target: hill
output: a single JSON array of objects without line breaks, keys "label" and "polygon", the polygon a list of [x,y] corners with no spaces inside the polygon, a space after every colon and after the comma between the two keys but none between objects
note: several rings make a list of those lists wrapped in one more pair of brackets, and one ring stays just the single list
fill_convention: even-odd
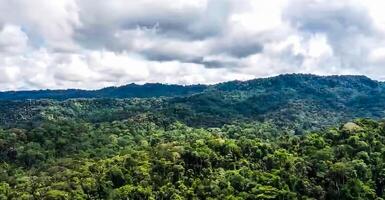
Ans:
[{"label": "hill", "polygon": [[385,163],[383,158],[385,151],[385,123],[368,120],[359,120],[325,131],[296,136],[275,129],[265,124],[245,124],[229,125],[213,129],[192,128],[176,122],[165,129],[150,122],[127,120],[109,123],[93,124],[67,120],[44,123],[32,129],[13,129],[0,130],[0,199],[40,199],[59,200],[82,199],[108,199],[115,200],[132,199],[136,200],[149,199],[269,199],[277,200],[284,199],[292,200],[305,199],[379,200],[385,197],[384,171]]},{"label": "hill", "polygon": [[208,87],[204,85],[193,85],[189,86],[175,85],[170,85],[155,83],[148,83],[143,85],[131,84],[123,86],[117,87],[109,87],[98,90],[81,90],[77,89],[59,90],[46,90],[24,91],[14,91],[0,92],[0,100],[35,100],[44,99],[61,100],[81,98],[131,98],[136,97],[140,98],[159,97],[168,97],[188,95],[201,92]]},{"label": "hill", "polygon": [[[247,81],[235,81],[206,86],[188,86],[142,85],[144,86],[132,85],[115,88],[108,88],[97,91],[101,96],[111,98],[77,99],[70,99],[62,101],[52,100],[27,100],[11,101],[0,101],[0,121],[3,126],[20,122],[31,123],[47,118],[52,119],[75,118],[90,122],[99,122],[119,120],[130,118],[147,118],[159,124],[171,123],[175,121],[180,121],[194,127],[215,127],[238,122],[251,122],[255,121],[272,123],[280,127],[285,127],[300,134],[305,130],[312,130],[351,120],[355,118],[365,117],[377,119],[385,117],[385,83],[375,81],[363,76],[321,76],[297,74],[292,74],[268,78],[258,79]],[[116,97],[136,97],[134,98],[114,98]],[[135,98],[137,97],[152,97],[150,98]],[[180,88],[175,90],[171,88]],[[13,98],[17,98],[17,94]]]},{"label": "hill", "polygon": [[131,85],[94,91],[72,90],[4,93],[0,105],[0,199],[41,199],[54,200],[85,199],[227,199],[231,200],[246,199],[344,199],[367,199],[380,200],[385,198],[385,121],[380,119],[385,118],[385,87],[383,83],[361,76],[321,76],[293,74],[246,81],[234,81],[207,86],[185,86],[150,84],[141,86]]},{"label": "hill", "polygon": [[[294,74],[292,75],[283,75],[275,77],[262,79],[258,79],[242,82],[236,81],[219,84],[202,93],[186,97],[174,98],[170,100],[170,105],[174,110],[168,113],[168,115],[174,115],[178,119],[182,119],[189,124],[196,125],[208,125],[216,119],[220,119],[227,123],[238,119],[245,120],[271,121],[281,125],[290,124],[291,127],[299,127],[305,129],[321,125],[331,125],[341,121],[348,121],[354,118],[360,117],[381,118],[385,117],[385,83],[375,81],[363,76],[321,76]],[[194,113],[196,117],[184,114],[182,113]],[[174,112],[176,108],[179,112]]]}]

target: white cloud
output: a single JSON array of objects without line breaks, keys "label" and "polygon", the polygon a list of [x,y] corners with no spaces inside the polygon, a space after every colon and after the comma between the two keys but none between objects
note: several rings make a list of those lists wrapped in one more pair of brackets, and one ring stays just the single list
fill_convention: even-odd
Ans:
[{"label": "white cloud", "polygon": [[369,61],[373,63],[381,63],[385,62],[385,49],[384,47],[381,47],[374,49],[370,52],[369,57]]},{"label": "white cloud", "polygon": [[37,0],[2,0],[0,4],[0,90],[38,89],[43,88],[94,88],[131,83],[159,82],[187,84],[200,83],[213,83],[236,79],[246,79],[276,75],[282,73],[351,74],[362,74],[379,79],[385,78],[385,49],[385,15],[382,9],[384,3],[380,0],[277,0],[265,1],[243,0],[198,0],[194,1],[150,0],[127,1],[123,0],[59,0],[55,1]]},{"label": "white cloud", "polygon": [[20,27],[16,26],[13,25],[5,24],[0,31],[0,52],[7,53],[13,53],[15,54],[20,53],[25,51],[28,45],[28,36],[22,31]]},{"label": "white cloud", "polygon": [[56,1],[38,0],[31,1],[29,0],[2,0],[0,3],[0,24],[3,23],[15,24],[21,27],[37,40],[35,45],[43,45],[50,48],[55,48],[61,50],[66,50],[76,48],[76,45],[73,41],[73,37],[74,29],[80,26],[79,15],[79,9],[76,0],[54,0]]}]

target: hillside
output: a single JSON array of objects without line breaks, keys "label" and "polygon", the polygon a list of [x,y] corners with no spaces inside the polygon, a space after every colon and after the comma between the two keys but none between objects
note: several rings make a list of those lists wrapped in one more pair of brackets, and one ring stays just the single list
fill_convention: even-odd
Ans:
[{"label": "hillside", "polygon": [[[239,81],[228,82],[209,86],[175,86],[153,85],[135,86],[131,85],[118,88],[108,88],[97,91],[110,98],[82,99],[71,99],[62,101],[52,100],[36,100],[0,101],[0,118],[1,124],[6,126],[21,122],[30,123],[46,118],[75,118],[90,122],[98,122],[118,120],[139,117],[146,117],[159,124],[170,123],[176,121],[180,121],[194,127],[216,127],[239,121],[251,122],[255,121],[264,122],[270,122],[278,126],[288,128],[300,134],[307,130],[316,129],[355,119],[365,117],[377,119],[385,117],[385,83],[375,81],[363,76],[322,76],[294,74],[261,79],[257,79],[243,82]],[[124,96],[139,97],[163,96],[159,98],[111,98]],[[177,97],[171,97],[177,94],[185,94]],[[173,91],[173,87],[182,89]],[[158,90],[154,88],[164,88]],[[157,92],[148,92],[154,90]]]},{"label": "hillside", "polygon": [[247,81],[234,81],[207,86],[131,85],[94,91],[71,90],[4,93],[0,106],[0,199],[40,199],[51,200],[90,199],[133,200],[154,199],[217,199],[240,200],[262,199],[266,200],[325,199],[360,200],[367,199],[380,200],[385,198],[385,161],[385,84],[362,76],[321,76],[293,74]]},{"label": "hillside", "polygon": [[[204,125],[209,125],[213,118],[219,118],[227,123],[238,119],[245,120],[273,121],[282,125],[290,123],[293,127],[300,124],[301,128],[307,129],[313,126],[329,124],[334,124],[340,121],[345,121],[360,117],[381,118],[385,117],[385,83],[374,81],[366,77],[360,76],[329,76],[325,77],[309,75],[283,75],[275,77],[241,82],[238,81],[219,84],[213,88],[202,93],[188,97],[176,98],[170,100],[170,107],[177,108],[182,114],[169,111],[169,115],[175,115],[177,119],[182,119],[189,124]],[[193,113],[199,117],[185,115],[182,113]]]},{"label": "hillside", "polygon": [[243,124],[229,125],[212,129],[192,128],[179,123],[172,124],[165,129],[150,122],[135,120],[116,121],[111,123],[93,124],[68,120],[44,123],[32,129],[10,129],[0,130],[0,199],[36,199],[59,200],[82,199],[100,199],[123,200],[128,198],[137,200],[148,199],[263,199],[286,200],[305,199],[340,199],[344,200],[383,199],[385,192],[384,173],[385,123],[368,120],[359,120],[324,131],[295,136],[274,128],[267,124]]},{"label": "hillside", "polygon": [[201,92],[208,87],[204,85],[193,85],[189,86],[175,85],[170,85],[155,83],[148,83],[143,85],[131,84],[123,86],[117,87],[109,87],[98,90],[81,90],[77,89],[59,90],[52,90],[18,91],[14,91],[0,92],[0,100],[33,100],[44,99],[61,100],[81,98],[131,98],[136,97],[140,98],[159,97],[170,97],[188,95]]}]

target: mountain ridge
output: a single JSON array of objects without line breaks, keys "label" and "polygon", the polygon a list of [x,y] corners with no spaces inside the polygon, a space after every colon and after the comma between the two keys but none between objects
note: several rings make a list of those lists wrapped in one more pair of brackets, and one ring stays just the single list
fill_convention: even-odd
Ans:
[{"label": "mountain ridge", "polygon": [[[199,93],[212,88],[221,90],[222,87],[239,86],[250,84],[268,84],[272,85],[282,83],[282,79],[286,83],[289,81],[299,81],[299,79],[305,80],[311,78],[322,80],[329,80],[329,81],[337,79],[341,81],[359,81],[369,83],[373,85],[384,84],[383,82],[377,81],[369,78],[363,75],[336,75],[324,76],[309,74],[282,74],[280,75],[263,78],[258,78],[247,80],[236,80],[223,82],[215,84],[200,84],[184,85],[174,84],[152,83],[146,83],[142,85],[133,83],[120,86],[111,86],[99,89],[92,90],[80,89],[50,89],[32,90],[10,91],[4,91],[0,92],[0,100],[33,100],[44,99],[63,100],[81,98],[130,98],[171,97],[186,96]],[[241,87],[236,89],[243,89]]]},{"label": "mountain ridge", "polygon": [[[148,88],[128,86],[130,93],[123,86],[117,89],[102,91],[101,96],[86,98],[74,98],[26,100],[6,100],[0,101],[0,126],[8,127],[17,124],[28,124],[35,123],[44,119],[66,119],[70,118],[93,123],[104,122],[134,118],[138,119],[147,118],[158,124],[166,124],[178,121],[194,127],[219,127],[225,124],[241,122],[270,122],[278,126],[294,130],[300,134],[303,130],[316,129],[359,118],[367,118],[380,119],[385,118],[385,84],[368,78],[364,76],[322,76],[298,74],[291,74],[267,78],[244,81],[234,81],[203,87],[179,87],[179,90],[174,90],[174,86],[166,87],[160,84]],[[131,98],[115,98],[124,95]]]}]

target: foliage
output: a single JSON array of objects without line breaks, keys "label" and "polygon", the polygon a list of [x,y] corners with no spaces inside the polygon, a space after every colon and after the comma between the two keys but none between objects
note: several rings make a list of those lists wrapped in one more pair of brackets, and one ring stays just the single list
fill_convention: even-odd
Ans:
[{"label": "foliage", "polygon": [[[329,76],[325,77],[309,75],[294,74],[241,82],[237,81],[224,83],[208,86],[180,86],[153,84],[140,86],[132,85],[115,88],[108,88],[100,91],[106,91],[113,90],[87,99],[70,99],[63,101],[57,101],[55,95],[49,96],[51,100],[24,100],[15,93],[13,97],[19,101],[0,101],[0,126],[7,127],[19,127],[34,126],[47,119],[66,119],[81,120],[93,123],[139,118],[151,121],[158,125],[165,126],[176,121],[180,121],[192,127],[219,127],[225,124],[235,124],[239,122],[267,122],[288,129],[297,134],[301,134],[308,130],[317,130],[337,124],[350,121],[356,118],[367,118],[379,119],[385,117],[384,109],[385,105],[385,84],[360,76]],[[145,98],[132,98],[134,97],[147,97]],[[69,96],[63,99],[72,98]]]},{"label": "foliage", "polygon": [[[385,199],[385,121],[377,121],[385,116],[385,88],[384,83],[373,81],[365,77],[355,76],[335,76],[323,77],[308,75],[284,75],[277,77],[240,82],[236,81],[207,86],[181,86],[149,84],[143,86],[131,85],[120,88],[111,88],[95,91],[53,91],[1,93],[0,99],[19,99],[0,101],[0,199],[50,199],[54,200],[79,199],[246,199]],[[40,98],[53,97],[45,100]],[[29,98],[40,100],[25,100]]]},{"label": "foliage", "polygon": [[81,90],[77,89],[57,90],[48,90],[26,91],[16,91],[0,92],[0,100],[26,100],[49,99],[62,100],[78,98],[130,98],[135,97],[139,98],[158,97],[168,97],[188,95],[201,92],[208,87],[204,85],[193,85],[189,86],[173,85],[169,85],[157,83],[148,83],[143,85],[131,84],[118,87],[109,87],[98,90]]},{"label": "foliage", "polygon": [[[0,190],[2,199],[164,199],[379,199],[384,198],[385,182],[384,162],[385,146],[385,123],[362,119],[337,128],[295,136],[268,124],[248,124],[226,125],[221,128],[192,128],[180,123],[174,123],[164,128],[147,121],[141,122],[131,120],[97,123],[93,124],[75,121],[50,121],[32,129],[8,129],[0,131],[1,164],[0,169]],[[354,129],[346,129],[346,126],[354,126]]]}]

